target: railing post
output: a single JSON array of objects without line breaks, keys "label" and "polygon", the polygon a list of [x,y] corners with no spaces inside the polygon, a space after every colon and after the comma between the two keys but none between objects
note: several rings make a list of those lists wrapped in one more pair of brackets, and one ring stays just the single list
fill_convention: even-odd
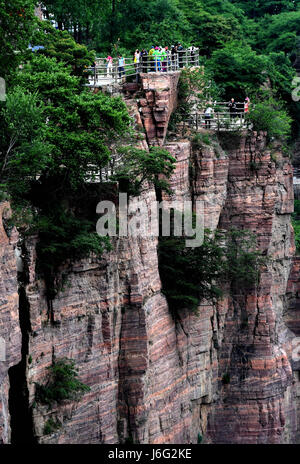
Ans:
[{"label": "railing post", "polygon": [[196,112],[196,129],[198,132],[198,112]]}]

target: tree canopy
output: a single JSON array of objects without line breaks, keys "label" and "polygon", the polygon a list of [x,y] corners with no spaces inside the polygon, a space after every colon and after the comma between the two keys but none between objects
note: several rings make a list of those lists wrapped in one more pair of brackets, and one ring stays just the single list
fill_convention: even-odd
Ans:
[{"label": "tree canopy", "polygon": [[34,24],[34,6],[35,2],[31,0],[1,0],[0,3],[0,77],[4,78],[8,78],[10,71],[15,69],[18,64],[23,60],[23,53],[28,47]]}]

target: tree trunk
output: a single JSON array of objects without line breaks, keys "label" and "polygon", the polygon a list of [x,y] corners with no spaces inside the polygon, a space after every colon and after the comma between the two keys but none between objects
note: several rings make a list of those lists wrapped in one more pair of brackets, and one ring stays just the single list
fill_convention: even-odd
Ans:
[{"label": "tree trunk", "polygon": [[78,26],[78,41],[77,39],[78,43],[80,43],[81,45],[82,41],[82,28],[80,24]]}]

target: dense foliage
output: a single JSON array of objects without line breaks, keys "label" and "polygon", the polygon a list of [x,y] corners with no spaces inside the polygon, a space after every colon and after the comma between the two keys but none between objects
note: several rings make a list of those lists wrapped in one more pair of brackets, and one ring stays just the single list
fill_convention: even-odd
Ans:
[{"label": "dense foliage", "polygon": [[36,3],[31,0],[0,0],[0,77],[7,79],[11,77],[11,73],[15,70],[16,66],[22,61],[24,53],[28,47],[29,42],[33,29],[34,21],[33,23],[34,4]]},{"label": "dense foliage", "polygon": [[205,232],[203,244],[199,247],[187,248],[185,244],[185,237],[161,237],[159,243],[159,269],[163,288],[163,292],[166,296],[171,309],[175,314],[178,310],[186,308],[196,312],[199,302],[204,298],[210,300],[219,299],[222,295],[222,282],[231,283],[235,290],[252,287],[257,283],[261,266],[266,264],[266,259],[257,248],[255,235],[246,230],[231,229],[227,232],[217,231],[214,236],[209,230]]},{"label": "dense foliage", "polygon": [[168,181],[174,169],[176,160],[171,156],[167,150],[159,147],[151,147],[149,151],[130,147],[123,147],[119,150],[119,154],[122,158],[122,163],[118,165],[110,179],[117,181],[119,184],[120,191],[126,192],[131,195],[136,196],[140,194],[146,181],[153,183],[156,189],[170,191]]},{"label": "dense foliage", "polygon": [[291,124],[292,120],[289,116],[280,102],[276,101],[273,99],[265,99],[267,100],[258,103],[247,116],[248,121],[252,126],[253,130],[258,131],[267,131],[269,138],[273,137],[277,139],[285,140],[290,134],[291,128]]},{"label": "dense foliage", "polygon": [[294,203],[294,212],[292,216],[292,222],[294,230],[295,238],[295,242],[296,248],[298,255],[300,252],[300,200],[295,200]]}]

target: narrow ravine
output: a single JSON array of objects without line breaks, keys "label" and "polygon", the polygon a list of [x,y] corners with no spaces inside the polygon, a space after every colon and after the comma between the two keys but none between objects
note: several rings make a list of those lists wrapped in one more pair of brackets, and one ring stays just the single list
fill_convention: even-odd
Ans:
[{"label": "narrow ravine", "polygon": [[22,346],[21,350],[22,356],[21,361],[16,365],[11,367],[8,372],[10,385],[9,394],[9,405],[11,433],[11,444],[33,444],[37,443],[34,435],[32,415],[32,411],[29,405],[29,395],[26,378],[27,360],[29,352],[29,334],[31,330],[29,305],[26,294],[26,286],[28,283],[28,268],[24,259],[24,272],[18,272],[19,294],[19,320],[22,336]]}]

